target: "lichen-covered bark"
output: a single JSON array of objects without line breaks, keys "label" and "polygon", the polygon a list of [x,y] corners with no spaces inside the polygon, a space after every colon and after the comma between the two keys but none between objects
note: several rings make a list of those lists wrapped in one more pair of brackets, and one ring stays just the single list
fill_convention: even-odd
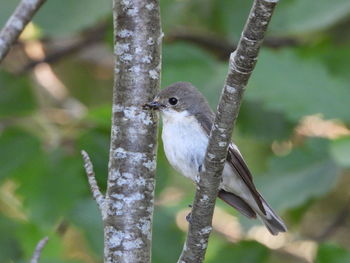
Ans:
[{"label": "lichen-covered bark", "polygon": [[160,57],[162,36],[160,24],[159,4],[157,0],[113,0],[114,31],[115,37],[115,79],[113,93],[113,110],[109,170],[107,192],[105,197],[103,213],[105,241],[105,262],[150,262],[151,254],[152,223],[155,181],[156,157],[157,117],[150,112],[143,109],[142,105],[152,100],[158,91],[160,83]]},{"label": "lichen-covered bark", "polygon": [[193,205],[188,236],[178,263],[198,263],[203,262],[210,233],[212,228],[211,225],[212,217],[224,163],[226,159],[228,145],[230,141],[235,121],[237,117],[245,87],[256,63],[259,50],[261,45],[275,6],[279,0],[255,0],[244,29],[237,48],[230,56],[230,65],[221,97],[217,110],[215,121],[211,131],[209,143],[204,164],[205,169],[201,174]]},{"label": "lichen-covered bark", "polygon": [[16,9],[3,28],[0,33],[0,63],[8,52],[13,43],[17,40],[20,34],[24,29],[27,24],[32,18],[36,12],[40,7],[46,0],[22,0],[19,4]]}]

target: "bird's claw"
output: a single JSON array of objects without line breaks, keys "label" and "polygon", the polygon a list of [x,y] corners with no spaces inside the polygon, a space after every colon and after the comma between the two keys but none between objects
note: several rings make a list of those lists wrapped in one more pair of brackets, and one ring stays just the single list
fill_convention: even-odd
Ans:
[{"label": "bird's claw", "polygon": [[187,222],[190,224],[191,224],[192,220],[192,212],[190,212],[186,217]]}]

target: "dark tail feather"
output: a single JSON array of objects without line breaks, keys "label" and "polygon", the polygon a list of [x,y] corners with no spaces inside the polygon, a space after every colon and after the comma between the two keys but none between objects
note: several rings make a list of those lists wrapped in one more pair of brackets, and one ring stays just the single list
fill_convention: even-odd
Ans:
[{"label": "dark tail feather", "polygon": [[266,215],[259,214],[260,217],[267,228],[272,235],[276,235],[280,232],[285,232],[287,231],[287,227],[285,225],[283,221],[272,209],[265,200],[261,197],[262,202],[264,206],[266,213]]},{"label": "dark tail feather", "polygon": [[231,206],[238,210],[242,214],[250,218],[256,218],[257,213],[269,231],[273,235],[278,235],[279,232],[286,232],[287,228],[284,223],[282,219],[276,214],[260,194],[260,197],[266,213],[265,215],[262,211],[255,211],[242,199],[238,196],[232,193],[223,190],[219,190],[218,197]]},{"label": "dark tail feather", "polygon": [[223,190],[220,190],[218,194],[218,197],[231,206],[235,208],[241,213],[249,218],[256,218],[256,214],[254,210],[242,199],[238,196],[232,193],[227,192]]}]

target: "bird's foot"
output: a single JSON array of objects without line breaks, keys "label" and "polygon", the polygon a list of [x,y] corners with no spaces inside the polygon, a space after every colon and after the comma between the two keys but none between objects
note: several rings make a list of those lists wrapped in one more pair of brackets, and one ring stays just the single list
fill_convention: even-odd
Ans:
[{"label": "bird's foot", "polygon": [[[191,224],[191,221],[192,217],[191,219],[192,212],[193,211],[189,212],[187,216],[186,217],[187,222],[190,224]],[[189,204],[188,207],[191,208],[192,208],[192,204]]]},{"label": "bird's foot", "polygon": [[186,217],[187,222],[190,224],[191,224],[192,220],[192,212],[190,212]]}]

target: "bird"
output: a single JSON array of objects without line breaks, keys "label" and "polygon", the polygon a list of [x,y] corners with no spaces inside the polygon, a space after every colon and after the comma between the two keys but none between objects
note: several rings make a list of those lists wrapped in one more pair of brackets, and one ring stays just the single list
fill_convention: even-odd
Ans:
[{"label": "bird", "polygon": [[[151,110],[159,111],[162,118],[162,139],[165,154],[169,162],[179,173],[195,182],[201,171],[205,156],[209,140],[210,131],[213,124],[215,115],[204,96],[198,90],[195,86],[188,82],[176,82],[167,87],[159,92],[152,101],[145,104],[144,107]],[[252,175],[244,159],[237,146],[232,142],[229,144],[227,157],[225,163],[219,188],[218,197],[248,218],[255,218],[258,216],[272,235],[276,235],[280,232],[286,232],[287,228],[282,219],[275,213],[267,202],[258,191],[254,184]]]}]

